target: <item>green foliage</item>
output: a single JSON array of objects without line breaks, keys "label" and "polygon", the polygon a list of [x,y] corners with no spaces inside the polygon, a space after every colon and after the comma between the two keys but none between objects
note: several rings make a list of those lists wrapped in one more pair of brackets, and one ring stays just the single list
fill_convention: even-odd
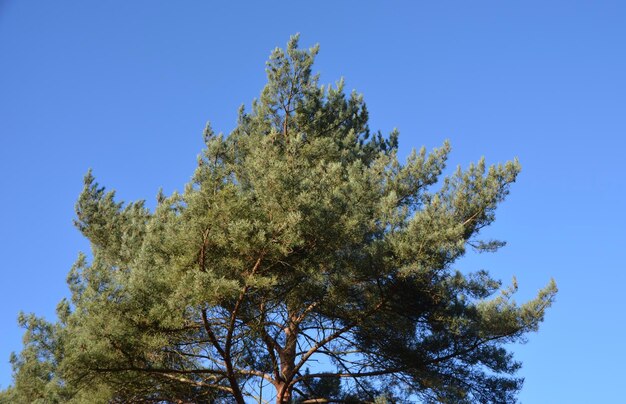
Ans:
[{"label": "green foliage", "polygon": [[[450,145],[446,142],[438,150],[413,152],[403,164],[398,159],[398,132],[385,136],[369,131],[367,110],[360,94],[344,94],[342,80],[335,87],[320,86],[311,68],[318,49],[299,50],[294,36],[285,50],[275,49],[267,65],[268,82],[249,114],[241,108],[237,127],[228,136],[216,135],[208,124],[204,134],[206,146],[198,160],[198,167],[183,193],[166,196],[159,190],[158,205],[152,213],[140,202],[125,205],[97,185],[89,172],[76,207],[78,228],[92,243],[91,259],[81,253],[68,278],[72,299],[59,304],[59,322],[49,323],[30,315],[19,318],[26,331],[23,353],[13,357],[14,386],[3,392],[0,399],[9,402],[239,402],[259,394],[259,377],[272,387],[277,402],[310,402],[321,399],[360,402],[398,402],[419,396],[426,402],[513,402],[522,381],[514,376],[520,365],[504,347],[538,328],[557,291],[553,281],[530,302],[518,306],[512,299],[516,284],[506,290],[485,271],[464,275],[451,267],[472,246],[481,251],[495,251],[503,242],[477,239],[481,229],[494,222],[496,206],[503,201],[521,168],[517,161],[488,167],[484,160],[442,179]],[[308,369],[323,357],[332,368]]]}]

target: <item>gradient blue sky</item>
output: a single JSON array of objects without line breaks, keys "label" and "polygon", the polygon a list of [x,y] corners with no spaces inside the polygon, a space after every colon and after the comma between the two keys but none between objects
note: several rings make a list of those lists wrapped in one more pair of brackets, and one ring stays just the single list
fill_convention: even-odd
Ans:
[{"label": "gradient blue sky", "polygon": [[15,321],[20,310],[54,318],[55,303],[68,294],[64,279],[78,252],[90,248],[72,224],[74,204],[87,168],[93,168],[96,179],[124,200],[147,199],[152,207],[159,186],[169,193],[189,180],[202,145],[201,132],[208,119],[217,131],[229,132],[235,124],[237,107],[257,96],[265,81],[264,63],[272,48],[284,45],[290,35],[300,31],[302,46],[322,45],[316,68],[325,84],[345,76],[347,87],[363,93],[370,109],[372,127],[387,132],[399,127],[402,154],[424,145],[431,149],[449,138],[452,144],[451,168],[485,157],[488,162],[500,162],[518,156],[524,169],[488,235],[508,240],[508,246],[495,255],[469,256],[456,265],[461,270],[488,269],[507,282],[516,274],[520,287],[517,300],[524,301],[554,276],[561,290],[539,333],[531,335],[527,344],[515,347],[526,382],[519,399],[525,403],[582,403],[615,402],[623,398],[623,363],[626,358],[624,242],[626,207],[624,156],[626,121],[626,3],[618,1],[430,2],[410,1],[238,2],[178,1],[0,1],[0,382],[3,388],[10,383],[9,353],[21,349],[21,332]]}]

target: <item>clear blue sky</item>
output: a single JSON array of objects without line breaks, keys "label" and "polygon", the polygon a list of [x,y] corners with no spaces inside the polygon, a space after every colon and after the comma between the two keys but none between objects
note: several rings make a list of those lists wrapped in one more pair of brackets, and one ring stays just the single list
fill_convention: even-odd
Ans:
[{"label": "clear blue sky", "polygon": [[139,1],[0,1],[0,360],[0,387],[10,383],[9,353],[20,349],[21,331],[15,322],[19,309],[53,318],[55,305],[67,292],[65,277],[78,252],[90,248],[72,226],[73,208],[85,173],[90,166],[100,183],[117,191],[121,200],[154,199],[160,186],[169,194],[189,180],[202,145],[201,132],[208,119],[216,130],[228,133],[235,125],[237,108],[257,96],[264,83],[264,63],[272,48],[284,45],[290,35],[300,31],[303,47],[319,42],[322,48],[316,66],[326,84],[345,76],[347,87],[363,93],[371,111],[372,127],[387,132],[398,126],[402,154],[422,145],[432,148],[449,138],[453,146],[450,166],[466,165],[484,155],[490,163],[519,157],[524,169],[488,235],[508,240],[509,246],[494,255],[469,256],[456,266],[464,270],[488,269],[507,282],[514,273],[520,283],[519,301],[525,300],[554,276],[561,290],[539,333],[531,335],[526,345],[515,347],[526,382],[519,399],[525,403],[584,403],[615,402],[623,398],[623,363],[626,358],[625,286],[626,181],[624,163],[626,124],[626,3],[618,1],[370,2],[361,1],[277,2]]}]

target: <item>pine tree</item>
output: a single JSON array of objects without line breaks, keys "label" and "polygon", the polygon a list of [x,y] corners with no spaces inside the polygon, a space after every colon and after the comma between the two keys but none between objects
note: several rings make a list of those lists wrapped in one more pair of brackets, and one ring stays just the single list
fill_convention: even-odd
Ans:
[{"label": "pine tree", "polygon": [[318,47],[300,51],[297,36],[289,40],[286,50],[274,49],[267,64],[268,83],[248,113],[241,108],[237,125],[229,136],[216,135],[208,125],[203,135],[206,143],[193,178],[181,194],[159,195],[157,207],[151,212],[142,202],[123,204],[96,183],[90,171],[76,206],[78,228],[92,244],[91,258],[81,254],[68,277],[71,299],[59,303],[57,323],[49,323],[32,315],[19,317],[26,330],[23,353],[13,357],[14,386],[0,394],[0,402],[91,402],[238,402],[275,399],[276,403],[363,402],[396,402],[416,400],[456,403],[510,403],[523,382],[515,374],[521,365],[504,346],[522,341],[528,332],[536,331],[557,291],[553,281],[532,300],[519,306],[511,299],[517,284],[507,288],[484,271],[466,274],[453,270],[453,264],[470,248],[493,251],[504,243],[479,241],[479,232],[494,221],[496,206],[504,199],[521,168],[517,161],[488,167],[483,160],[442,179],[450,144],[431,151],[414,151],[403,164],[398,159],[398,132],[386,136],[369,131],[367,109],[360,94],[345,95],[343,81],[334,86],[320,86],[311,69]]}]

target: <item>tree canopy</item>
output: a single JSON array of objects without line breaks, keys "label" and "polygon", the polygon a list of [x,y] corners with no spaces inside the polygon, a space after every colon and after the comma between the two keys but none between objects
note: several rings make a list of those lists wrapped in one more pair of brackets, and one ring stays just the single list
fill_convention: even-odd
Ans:
[{"label": "tree canopy", "polygon": [[358,93],[345,94],[342,80],[334,86],[322,86],[311,68],[319,48],[300,50],[297,36],[290,39],[285,50],[274,49],[266,66],[268,82],[249,112],[241,108],[236,128],[227,136],[215,134],[209,125],[204,132],[205,146],[192,179],[182,192],[166,196],[159,192],[156,209],[147,209],[143,202],[122,203],[97,183],[89,171],[76,206],[76,226],[93,246],[90,255],[81,254],[67,277],[71,296],[58,305],[58,321],[51,323],[32,315],[20,315],[20,324],[26,329],[23,352],[12,356],[15,384],[0,394],[0,401],[17,403],[214,402],[401,402],[405,401],[511,403],[523,381],[515,375],[520,365],[506,348],[510,343],[523,342],[526,334],[536,330],[557,293],[553,280],[532,301],[519,305],[511,298],[518,285],[504,286],[487,272],[461,273],[452,266],[470,248],[494,252],[503,242],[480,239],[480,231],[494,221],[496,207],[503,201],[521,169],[517,160],[489,167],[483,160],[443,177],[450,146],[447,142],[433,151],[413,151],[403,163],[398,160],[398,132],[385,136],[369,130],[366,104]]}]

